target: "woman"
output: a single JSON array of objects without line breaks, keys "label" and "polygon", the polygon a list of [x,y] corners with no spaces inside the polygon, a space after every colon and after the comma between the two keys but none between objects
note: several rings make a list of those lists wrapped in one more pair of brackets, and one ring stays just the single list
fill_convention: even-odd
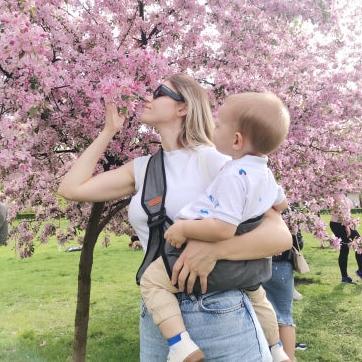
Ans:
[{"label": "woman", "polygon": [[[335,196],[334,203],[331,214],[330,228],[335,236],[341,239],[340,251],[338,260],[341,276],[341,282],[350,284],[354,282],[348,274],[347,270],[349,249],[350,245],[354,238],[360,237],[358,231],[350,228],[351,222],[352,221],[351,210],[353,206],[352,201],[342,194],[340,194]],[[357,262],[358,268],[356,275],[362,279],[362,254],[355,253],[355,257]]]},{"label": "woman", "polygon": [[[180,74],[169,77],[154,93],[153,98],[147,98],[141,120],[145,124],[155,127],[161,136],[166,173],[167,187],[166,207],[168,216],[172,219],[180,209],[195,198],[210,182],[225,162],[227,157],[218,153],[211,145],[210,139],[213,126],[212,117],[206,93],[192,78]],[[211,293],[198,296],[179,293],[180,306],[187,329],[194,340],[203,350],[208,361],[271,361],[266,342],[249,301],[242,291],[233,290],[221,293]],[[140,157],[117,169],[92,177],[96,165],[114,134],[121,129],[124,119],[117,114],[115,105],[110,104],[106,105],[106,124],[103,131],[74,164],[60,185],[59,193],[70,200],[87,201],[100,201],[116,199],[134,193],[129,209],[129,219],[146,250],[148,236],[147,217],[140,205],[140,201],[146,165],[150,156]],[[207,276],[213,268],[217,260],[225,259],[234,260],[258,259],[278,253],[291,247],[290,234],[278,214],[270,211],[261,225],[250,233],[217,243],[204,243],[190,240],[173,268],[173,281],[177,282],[181,291],[187,286],[191,288],[198,276],[202,285],[207,282]],[[168,351],[167,344],[143,306],[140,321],[140,360],[147,362],[165,361]]]}]

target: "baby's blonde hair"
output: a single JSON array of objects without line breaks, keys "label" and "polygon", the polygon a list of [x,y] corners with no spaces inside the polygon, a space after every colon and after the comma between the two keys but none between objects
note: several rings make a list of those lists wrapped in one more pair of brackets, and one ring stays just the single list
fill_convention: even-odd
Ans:
[{"label": "baby's blonde hair", "polygon": [[206,91],[192,78],[183,74],[176,74],[167,78],[175,90],[184,97],[187,108],[187,113],[183,122],[181,132],[178,139],[179,143],[182,147],[191,148],[200,145],[212,145],[211,139],[213,128],[213,119],[209,101]]},{"label": "baby's blonde hair", "polygon": [[247,92],[228,96],[225,102],[225,106],[230,105],[233,109],[233,114],[235,118],[236,128],[250,143],[254,152],[268,154],[277,149],[285,139],[288,133],[290,122],[290,117],[288,111],[282,100],[272,93],[267,93]]}]

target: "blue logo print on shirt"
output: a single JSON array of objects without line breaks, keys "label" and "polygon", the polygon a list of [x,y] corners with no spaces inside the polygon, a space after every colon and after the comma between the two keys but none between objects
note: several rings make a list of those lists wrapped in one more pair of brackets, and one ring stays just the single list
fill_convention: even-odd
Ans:
[{"label": "blue logo print on shirt", "polygon": [[200,214],[208,215],[209,214],[208,210],[204,209],[202,209],[198,212],[200,212]]},{"label": "blue logo print on shirt", "polygon": [[217,199],[215,199],[215,197],[211,195],[209,195],[208,198],[213,205],[215,209],[216,208],[219,206],[220,206],[220,205]]},{"label": "blue logo print on shirt", "polygon": [[240,169],[239,171],[239,175],[246,175],[247,174],[245,170],[244,169]]}]

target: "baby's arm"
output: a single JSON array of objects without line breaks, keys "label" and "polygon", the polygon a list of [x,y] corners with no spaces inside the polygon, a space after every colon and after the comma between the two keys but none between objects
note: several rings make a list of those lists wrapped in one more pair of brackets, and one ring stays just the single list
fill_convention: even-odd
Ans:
[{"label": "baby's arm", "polygon": [[224,240],[233,237],[236,231],[237,226],[242,220],[243,207],[245,200],[246,191],[244,178],[242,177],[232,169],[229,171],[225,169],[219,173],[203,195],[192,203],[184,208],[180,213],[180,218],[166,231],[165,236],[166,240],[174,246],[179,247],[188,239],[215,242]]},{"label": "baby's arm", "polygon": [[165,236],[166,240],[172,245],[179,248],[187,239],[193,239],[210,242],[216,242],[234,237],[237,226],[217,219],[209,218],[205,219],[191,220],[178,220],[166,230]]},{"label": "baby's arm", "polygon": [[[278,185],[277,186],[277,196],[275,202],[273,206],[273,209],[281,213],[286,209],[288,208],[288,202],[282,186]],[[274,175],[270,172],[271,174],[274,179]],[[274,181],[276,184],[275,178]]]},{"label": "baby's arm", "polygon": [[286,209],[288,208],[288,204],[287,199],[284,199],[283,201],[277,204],[273,205],[273,209],[274,209],[279,212],[281,213]]}]

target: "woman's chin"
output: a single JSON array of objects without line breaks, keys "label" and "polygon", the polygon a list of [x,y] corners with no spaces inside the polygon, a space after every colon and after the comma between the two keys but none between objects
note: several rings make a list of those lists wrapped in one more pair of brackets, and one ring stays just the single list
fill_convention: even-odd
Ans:
[{"label": "woman's chin", "polygon": [[146,116],[141,116],[140,118],[140,122],[145,125],[153,127],[157,122],[154,121],[154,119],[152,119]]}]

